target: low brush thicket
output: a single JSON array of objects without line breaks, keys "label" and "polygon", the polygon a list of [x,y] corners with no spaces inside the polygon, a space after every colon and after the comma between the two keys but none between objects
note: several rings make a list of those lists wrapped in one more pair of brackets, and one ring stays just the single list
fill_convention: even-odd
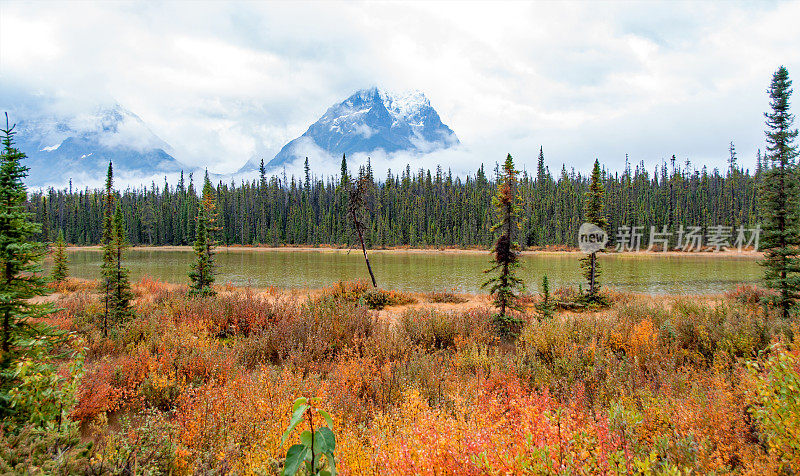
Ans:
[{"label": "low brush thicket", "polygon": [[380,310],[388,306],[411,304],[418,302],[411,294],[396,291],[379,289],[371,286],[366,281],[344,282],[340,281],[330,288],[326,289],[323,294],[324,298],[352,303],[359,303],[372,310]]},{"label": "low brush thicket", "polygon": [[[147,280],[134,286],[136,317],[104,337],[96,321],[101,309],[100,300],[80,287],[57,298],[60,309],[49,321],[82,337],[86,347],[84,371],[72,417],[93,442],[86,464],[90,473],[119,473],[131,468],[147,474],[280,474],[292,441],[280,441],[297,397],[316,396],[333,415],[331,429],[336,436],[336,468],[340,474],[787,474],[800,472],[799,348],[795,340],[798,330],[758,302],[759,290],[745,289],[717,299],[659,298],[618,294],[614,307],[597,312],[557,313],[550,319],[528,318],[516,342],[496,337],[490,308],[445,312],[424,304],[398,313],[396,318],[379,317],[364,284],[340,283],[315,296],[293,301],[278,294],[220,287],[216,296],[190,298],[187,289]],[[555,291],[552,299],[568,302],[568,291]],[[410,301],[412,296],[388,293]],[[309,429],[300,421],[297,432]]]}]

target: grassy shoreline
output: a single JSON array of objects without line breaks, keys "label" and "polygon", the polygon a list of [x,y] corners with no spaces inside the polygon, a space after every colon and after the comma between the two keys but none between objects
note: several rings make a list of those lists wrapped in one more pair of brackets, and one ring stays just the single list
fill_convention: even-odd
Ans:
[{"label": "grassy shoreline", "polygon": [[[717,252],[682,252],[678,251],[656,252],[605,252],[604,257],[640,258],[677,257],[683,258],[712,257],[742,259],[759,259],[763,258],[763,253],[750,250],[739,252],[735,250],[728,250]],[[281,246],[277,247],[232,245],[230,246],[218,246],[217,252],[307,252],[334,253],[352,253],[353,249],[325,245],[317,247],[299,246]],[[488,254],[490,250],[482,249],[436,248],[399,248],[369,249],[368,253],[405,254]],[[577,249],[537,249],[521,251],[521,255],[526,256],[568,255],[581,256],[584,254]],[[164,245],[144,246],[140,245],[131,247],[132,250],[160,251],[175,251],[188,252],[192,251],[192,247],[188,245]],[[68,246],[67,251],[103,251],[100,245],[91,245],[89,246]]]}]

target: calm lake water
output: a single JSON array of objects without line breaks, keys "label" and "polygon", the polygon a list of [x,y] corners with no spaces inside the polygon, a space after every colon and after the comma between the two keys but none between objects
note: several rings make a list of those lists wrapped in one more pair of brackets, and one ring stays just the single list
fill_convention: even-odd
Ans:
[{"label": "calm lake water", "polygon": [[[707,254],[695,254],[679,256],[643,255],[607,255],[600,257],[603,284],[616,289],[656,294],[710,294],[730,290],[740,283],[756,283],[762,275],[762,270],[753,256],[720,257]],[[258,287],[313,288],[327,286],[339,280],[369,279],[361,252],[299,251],[227,250],[220,248],[217,255],[217,282]],[[451,290],[467,293],[480,293],[489,259],[488,253],[435,253],[372,252],[370,259],[379,286],[386,289],[421,292]],[[146,275],[171,283],[186,283],[189,266],[195,256],[191,251],[133,249],[127,252],[125,263],[131,271],[132,281]],[[539,290],[542,276],[547,273],[552,288],[561,285],[578,285],[582,280],[578,266],[578,254],[547,254],[523,255],[520,274],[531,290]],[[100,250],[71,250],[69,254],[71,276],[98,279],[101,256]]]}]

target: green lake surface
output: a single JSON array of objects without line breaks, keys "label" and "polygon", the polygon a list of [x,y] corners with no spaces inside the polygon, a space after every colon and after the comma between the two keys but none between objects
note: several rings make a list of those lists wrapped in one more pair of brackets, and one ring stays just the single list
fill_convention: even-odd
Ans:
[{"label": "green lake surface", "polygon": [[[603,285],[620,290],[656,294],[713,294],[727,291],[742,283],[756,283],[762,277],[762,269],[752,255],[716,256],[710,253],[675,255],[643,254],[603,254],[600,258]],[[369,279],[361,251],[295,251],[232,249],[220,248],[216,256],[218,285],[228,282],[238,286],[297,288],[315,288],[328,286],[340,280]],[[465,293],[481,293],[486,276],[483,272],[489,265],[489,253],[418,252],[382,251],[370,253],[370,260],[379,286],[386,289],[422,292],[453,290]],[[167,282],[185,284],[189,267],[194,258],[192,251],[148,249],[130,249],[126,254],[125,265],[130,269],[133,282],[146,275]],[[520,274],[530,290],[538,292],[543,274],[548,275],[552,288],[563,285],[577,286],[582,282],[576,253],[535,253],[522,256]],[[102,252],[93,248],[68,251],[71,277],[98,279]]]}]

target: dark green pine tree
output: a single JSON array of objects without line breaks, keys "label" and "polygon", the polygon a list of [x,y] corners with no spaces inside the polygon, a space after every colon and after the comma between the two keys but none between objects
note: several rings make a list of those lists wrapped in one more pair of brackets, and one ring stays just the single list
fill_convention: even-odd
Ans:
[{"label": "dark green pine tree", "polygon": [[208,232],[208,218],[206,214],[204,202],[198,207],[196,239],[194,245],[194,249],[196,256],[196,261],[192,264],[188,275],[190,279],[190,295],[197,296],[208,296],[216,294],[211,285],[214,283],[214,273],[213,244]]},{"label": "dark green pine tree", "polygon": [[216,243],[217,233],[221,230],[217,224],[218,216],[216,198],[217,193],[209,178],[207,170],[206,169],[201,199],[204,210],[206,231],[208,235],[208,240],[209,254],[214,250],[210,250]]},{"label": "dark green pine tree", "polygon": [[508,154],[501,171],[496,193],[492,201],[496,214],[496,220],[490,231],[499,234],[492,250],[494,266],[484,272],[497,274],[484,283],[483,287],[488,287],[499,313],[495,315],[494,320],[501,334],[512,334],[521,321],[508,315],[508,310],[520,310],[517,300],[519,293],[524,290],[524,283],[516,276],[515,271],[519,266],[519,246],[515,239],[520,226],[520,198],[518,188],[518,177],[519,171],[515,170],[512,156]]},{"label": "dark green pine tree", "polygon": [[215,248],[217,244],[217,238],[220,228],[217,224],[218,216],[216,205],[216,191],[207,176],[206,178],[202,194],[202,202],[206,237],[205,242],[205,252],[207,257],[207,261],[211,264],[211,268],[207,271],[210,273],[211,280],[209,286],[213,283],[214,277],[215,259],[214,261]]},{"label": "dark green pine tree", "polygon": [[114,229],[114,223],[115,197],[113,191],[113,164],[109,162],[105,187],[105,192],[103,198],[103,219],[102,240],[103,252],[101,268],[101,291],[103,302],[103,318],[101,325],[104,337],[108,337],[109,324],[112,317],[114,305],[113,306],[116,273],[115,254],[113,245]]},{"label": "dark green pine tree", "polygon": [[304,173],[305,177],[304,186],[304,190],[308,193],[309,193],[311,186],[311,178],[309,162],[308,157],[305,158],[304,167]]},{"label": "dark green pine tree", "polygon": [[113,319],[114,323],[117,324],[124,322],[133,316],[133,312],[131,304],[133,297],[129,280],[129,270],[123,264],[124,253],[128,246],[122,209],[118,202],[113,219],[113,226],[112,247],[114,254],[114,271],[112,303]]},{"label": "dark green pine tree", "polygon": [[546,170],[545,162],[544,161],[543,148],[541,145],[537,161],[537,181],[539,185],[545,180]]},{"label": "dark green pine tree", "polygon": [[768,168],[764,171],[760,186],[760,210],[763,222],[763,229],[760,239],[760,245],[764,252],[765,279],[768,286],[779,293],[774,299],[784,318],[789,318],[791,309],[795,305],[800,289],[800,259],[798,255],[800,244],[800,222],[798,222],[798,182],[795,160],[798,153],[794,141],[798,134],[798,130],[793,128],[794,117],[790,112],[791,81],[787,69],[782,66],[774,74],[769,91],[771,112],[766,113],[766,135]]},{"label": "dark green pine tree", "polygon": [[[589,188],[586,193],[584,215],[584,221],[593,224],[606,231],[608,226],[607,219],[604,212],[604,197],[605,189],[603,185],[599,160],[595,160],[590,180]],[[599,293],[600,285],[598,279],[600,274],[597,253],[593,252],[581,259],[581,265],[585,279],[587,280],[587,293],[585,297],[588,302],[593,303],[601,304],[603,300]]]},{"label": "dark green pine tree", "polygon": [[27,176],[27,168],[20,163],[26,156],[13,146],[13,126],[9,127],[6,115],[7,126],[1,130],[3,150],[0,156],[0,271],[0,314],[2,318],[0,361],[0,423],[3,445],[3,461],[4,473],[26,474],[33,470],[43,474],[79,474],[84,472],[85,459],[77,426],[69,421],[71,395],[70,386],[78,376],[62,377],[60,370],[64,360],[73,360],[73,356],[65,356],[61,350],[56,358],[54,348],[65,349],[65,334],[42,323],[41,319],[53,312],[52,304],[34,304],[30,299],[47,294],[46,279],[42,277],[40,264],[46,250],[34,237],[41,229],[26,211],[27,192],[22,180]]},{"label": "dark green pine tree", "polygon": [[5,407],[6,396],[16,377],[6,372],[13,362],[33,351],[35,347],[31,338],[44,334],[46,329],[32,322],[36,319],[41,318],[52,312],[52,306],[31,303],[29,299],[47,294],[46,280],[42,278],[40,262],[46,251],[42,243],[33,240],[33,236],[41,232],[40,226],[31,220],[31,214],[26,211],[27,192],[23,181],[29,169],[20,163],[26,156],[14,146],[13,126],[9,127],[6,114],[6,128],[1,130],[3,151],[0,157],[0,314],[2,321],[0,340],[0,376],[2,383],[0,390],[0,412],[5,413],[12,410]]},{"label": "dark green pine tree", "polygon": [[345,153],[343,155],[340,168],[341,168],[340,186],[346,190],[349,186],[350,178],[349,176],[347,163]]},{"label": "dark green pine tree", "polygon": [[553,302],[551,297],[548,277],[545,273],[542,280],[542,299],[536,306],[543,318],[550,318],[554,315],[555,311],[555,306]]},{"label": "dark green pine tree", "polygon": [[51,273],[51,279],[57,283],[64,281],[68,275],[68,259],[66,253],[66,246],[64,238],[63,230],[59,230],[58,238],[55,244],[53,254],[54,264]]}]

